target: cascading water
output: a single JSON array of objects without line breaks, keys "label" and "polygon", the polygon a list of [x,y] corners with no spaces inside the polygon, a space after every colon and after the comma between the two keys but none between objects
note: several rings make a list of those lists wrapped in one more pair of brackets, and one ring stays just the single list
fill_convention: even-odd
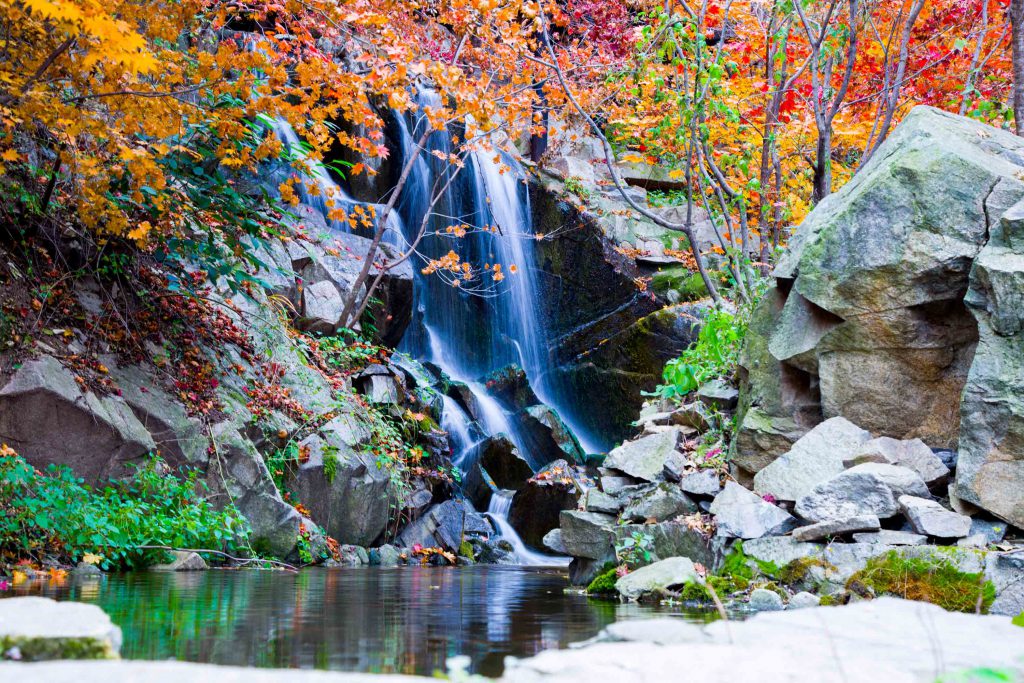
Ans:
[{"label": "cascading water", "polygon": [[[451,397],[443,396],[441,425],[448,433],[454,464],[467,473],[473,465],[483,439],[504,432],[523,453],[528,452],[508,412],[478,379],[511,363],[521,366],[539,399],[561,413],[571,430],[574,423],[559,399],[561,394],[552,379],[548,337],[539,313],[537,270],[528,199],[522,169],[512,156],[475,152],[465,159],[461,171],[447,161],[452,151],[449,131],[434,131],[428,136],[425,150],[418,154],[408,181],[401,193],[397,211],[389,217],[386,241],[405,251],[425,224],[426,233],[417,250],[422,259],[436,259],[454,249],[464,262],[501,264],[506,278],[492,289],[472,295],[435,276],[424,275],[415,267],[414,319],[399,348],[413,358],[434,363],[452,379],[467,384],[480,411],[475,421]],[[359,204],[342,191],[322,164],[308,159],[309,174],[298,187],[302,202],[322,212],[332,229],[349,232],[347,222],[330,220],[326,197],[333,197],[335,206],[347,212]],[[494,491],[488,513],[500,536],[512,545],[519,563],[531,565],[563,564],[563,560],[528,549],[508,521],[512,492]],[[398,117],[403,160],[415,153],[416,141],[428,122],[422,112],[408,119]],[[274,131],[293,153],[302,154],[304,150],[294,129],[281,119],[274,124]],[[468,235],[458,239],[445,231],[448,225],[465,225]],[[436,95],[427,91],[418,96],[421,108],[436,105]]]}]

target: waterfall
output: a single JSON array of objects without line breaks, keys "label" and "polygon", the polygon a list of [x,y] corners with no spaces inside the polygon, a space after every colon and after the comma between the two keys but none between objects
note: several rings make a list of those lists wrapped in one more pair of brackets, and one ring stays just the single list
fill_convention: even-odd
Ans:
[{"label": "waterfall", "polygon": [[542,566],[567,565],[570,558],[562,558],[535,552],[526,546],[508,521],[508,515],[511,505],[513,492],[501,490],[494,493],[491,497],[489,506],[486,514],[495,524],[501,537],[512,545],[515,554],[521,565],[531,566]]}]

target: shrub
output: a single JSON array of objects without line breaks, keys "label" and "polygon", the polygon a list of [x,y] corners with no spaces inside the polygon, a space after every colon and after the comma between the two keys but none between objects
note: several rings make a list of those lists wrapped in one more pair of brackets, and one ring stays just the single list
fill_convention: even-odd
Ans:
[{"label": "shrub", "polygon": [[746,322],[726,309],[710,310],[702,323],[697,340],[681,356],[666,363],[663,373],[664,383],[655,390],[655,395],[678,401],[710,380],[730,375],[736,365],[746,328]]},{"label": "shrub", "polygon": [[101,488],[88,487],[66,467],[49,466],[45,474],[38,472],[12,450],[3,445],[0,454],[0,554],[21,558],[35,558],[55,554],[62,560],[76,562],[88,553],[102,557],[102,567],[109,569],[137,568],[165,561],[166,552],[141,546],[158,546],[233,551],[246,539],[247,526],[233,506],[219,512],[196,492],[203,487],[195,470],[185,471],[179,476],[166,472],[166,467],[156,456],[139,466],[131,477],[111,481]]}]

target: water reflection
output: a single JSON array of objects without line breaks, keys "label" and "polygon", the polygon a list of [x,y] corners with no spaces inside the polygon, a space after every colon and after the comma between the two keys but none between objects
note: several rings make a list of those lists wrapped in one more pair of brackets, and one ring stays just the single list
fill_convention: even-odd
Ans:
[{"label": "water reflection", "polygon": [[657,606],[622,605],[564,593],[567,583],[563,571],[483,566],[466,568],[422,568],[305,570],[298,574],[251,571],[214,571],[195,573],[135,573],[33,590],[56,598],[94,602],[107,611],[124,632],[123,657],[137,659],[173,659],[245,666],[305,668],[428,675],[445,668],[446,658],[460,654],[471,656],[473,671],[490,677],[502,674],[504,656],[524,656],[591,637],[611,621],[669,612],[691,620],[710,620],[710,615]]}]

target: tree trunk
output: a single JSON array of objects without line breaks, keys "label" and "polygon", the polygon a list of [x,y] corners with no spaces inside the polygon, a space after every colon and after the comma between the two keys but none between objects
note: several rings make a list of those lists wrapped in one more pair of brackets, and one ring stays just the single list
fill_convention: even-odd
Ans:
[{"label": "tree trunk", "polygon": [[1009,13],[1012,27],[1011,37],[1013,72],[1013,103],[1015,127],[1017,135],[1024,135],[1024,0],[1011,0]]},{"label": "tree trunk", "polygon": [[827,126],[819,130],[816,159],[813,171],[813,182],[812,201],[815,205],[831,193],[831,151],[832,133],[831,126]]},{"label": "tree trunk", "polygon": [[[539,163],[548,145],[548,111],[546,97],[542,85],[538,83],[533,86],[538,98],[538,102],[533,107],[535,118],[539,113],[544,130],[543,134],[539,134],[535,131],[531,133],[530,144],[530,158],[535,163]],[[534,127],[538,123],[534,121]]]}]

